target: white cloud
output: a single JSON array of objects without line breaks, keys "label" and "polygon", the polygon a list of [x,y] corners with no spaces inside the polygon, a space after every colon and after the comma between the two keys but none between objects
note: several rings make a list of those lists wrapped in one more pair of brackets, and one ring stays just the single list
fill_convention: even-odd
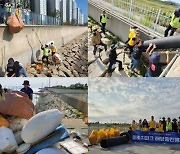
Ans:
[{"label": "white cloud", "polygon": [[[107,122],[103,118],[103,116],[106,116],[113,121],[120,122],[124,122],[126,121],[131,122],[132,118],[137,120],[141,118],[143,119],[145,118],[149,119],[151,115],[155,116],[157,121],[161,117],[166,116],[175,117],[179,116],[178,106],[180,105],[180,98],[179,94],[180,88],[180,78],[161,78],[163,79],[155,78],[151,79],[139,78],[135,78],[131,79],[127,78],[97,78],[93,79],[90,79],[89,88],[89,119],[95,119],[98,121]],[[94,112],[98,107],[99,114]],[[95,106],[93,107],[93,103]]]}]

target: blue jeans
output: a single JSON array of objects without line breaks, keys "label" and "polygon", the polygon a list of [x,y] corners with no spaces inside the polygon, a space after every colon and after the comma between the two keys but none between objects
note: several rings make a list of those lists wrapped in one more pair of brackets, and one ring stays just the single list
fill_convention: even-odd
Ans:
[{"label": "blue jeans", "polygon": [[135,71],[134,70],[137,66],[139,62],[140,61],[133,58],[135,57],[131,57],[131,61],[132,65],[131,67],[131,71]]},{"label": "blue jeans", "polygon": [[149,70],[148,70],[145,76],[146,77],[152,77],[150,74]]},{"label": "blue jeans", "polygon": [[21,77],[19,76],[24,75],[24,77],[28,77],[24,68],[21,68],[18,73],[18,76],[16,77]]}]

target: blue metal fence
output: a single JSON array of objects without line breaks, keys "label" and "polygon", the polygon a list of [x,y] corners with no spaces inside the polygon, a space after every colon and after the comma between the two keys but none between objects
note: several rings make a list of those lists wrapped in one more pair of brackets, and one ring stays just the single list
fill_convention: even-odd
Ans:
[{"label": "blue metal fence", "polygon": [[[61,24],[61,19],[60,17],[58,18],[45,15],[39,14],[32,12],[28,11],[28,13],[25,9],[21,9],[20,14],[22,21],[27,25],[51,25],[60,26]],[[2,23],[2,22],[7,20],[8,16],[9,16],[6,10],[1,8],[0,9],[0,23]],[[11,15],[14,15],[15,13],[15,9],[12,9],[12,11]]]}]

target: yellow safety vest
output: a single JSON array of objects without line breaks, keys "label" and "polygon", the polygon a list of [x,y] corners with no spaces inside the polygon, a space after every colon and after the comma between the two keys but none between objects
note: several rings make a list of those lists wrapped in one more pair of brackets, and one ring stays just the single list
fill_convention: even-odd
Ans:
[{"label": "yellow safety vest", "polygon": [[51,46],[51,50],[54,54],[56,52],[56,48],[53,46]]},{"label": "yellow safety vest", "polygon": [[6,9],[7,12],[12,12],[12,10],[11,6],[8,6]]},{"label": "yellow safety vest", "polygon": [[48,48],[44,48],[43,56],[44,54],[44,56],[48,56],[48,52],[49,52]]},{"label": "yellow safety vest", "polygon": [[136,35],[136,30],[134,29],[132,29],[129,34],[128,38],[130,39],[134,36]]},{"label": "yellow safety vest", "polygon": [[149,128],[156,128],[156,122],[151,120],[149,123],[150,127],[149,125]]},{"label": "yellow safety vest", "polygon": [[21,10],[17,8],[16,11],[16,15],[20,15],[21,14]]},{"label": "yellow safety vest", "polygon": [[137,129],[137,125],[136,124],[132,124],[131,126],[133,131],[135,131]]},{"label": "yellow safety vest", "polygon": [[[137,36],[135,35],[131,38],[130,39],[128,43],[130,46],[134,46],[136,44]],[[135,41],[132,39],[135,38]]]},{"label": "yellow safety vest", "polygon": [[163,124],[159,123],[158,126],[158,132],[163,132]]},{"label": "yellow safety vest", "polygon": [[179,28],[180,26],[180,18],[175,16],[173,13],[172,18],[170,24],[173,28]]},{"label": "yellow safety vest", "polygon": [[101,23],[106,23],[107,21],[107,15],[103,15],[102,13],[101,18],[102,16]]},{"label": "yellow safety vest", "polygon": [[166,131],[172,131],[172,122],[166,122]]}]

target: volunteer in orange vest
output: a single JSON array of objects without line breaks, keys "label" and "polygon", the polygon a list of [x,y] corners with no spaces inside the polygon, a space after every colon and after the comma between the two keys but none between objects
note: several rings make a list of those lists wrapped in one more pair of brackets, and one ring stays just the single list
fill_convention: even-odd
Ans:
[{"label": "volunteer in orange vest", "polygon": [[149,130],[151,131],[155,131],[156,127],[156,123],[154,119],[154,116],[151,116],[151,120],[149,122]]},{"label": "volunteer in orange vest", "polygon": [[100,22],[102,26],[102,31],[105,35],[105,29],[107,21],[109,18],[108,16],[107,18],[107,15],[105,11],[104,10],[100,17]]}]

